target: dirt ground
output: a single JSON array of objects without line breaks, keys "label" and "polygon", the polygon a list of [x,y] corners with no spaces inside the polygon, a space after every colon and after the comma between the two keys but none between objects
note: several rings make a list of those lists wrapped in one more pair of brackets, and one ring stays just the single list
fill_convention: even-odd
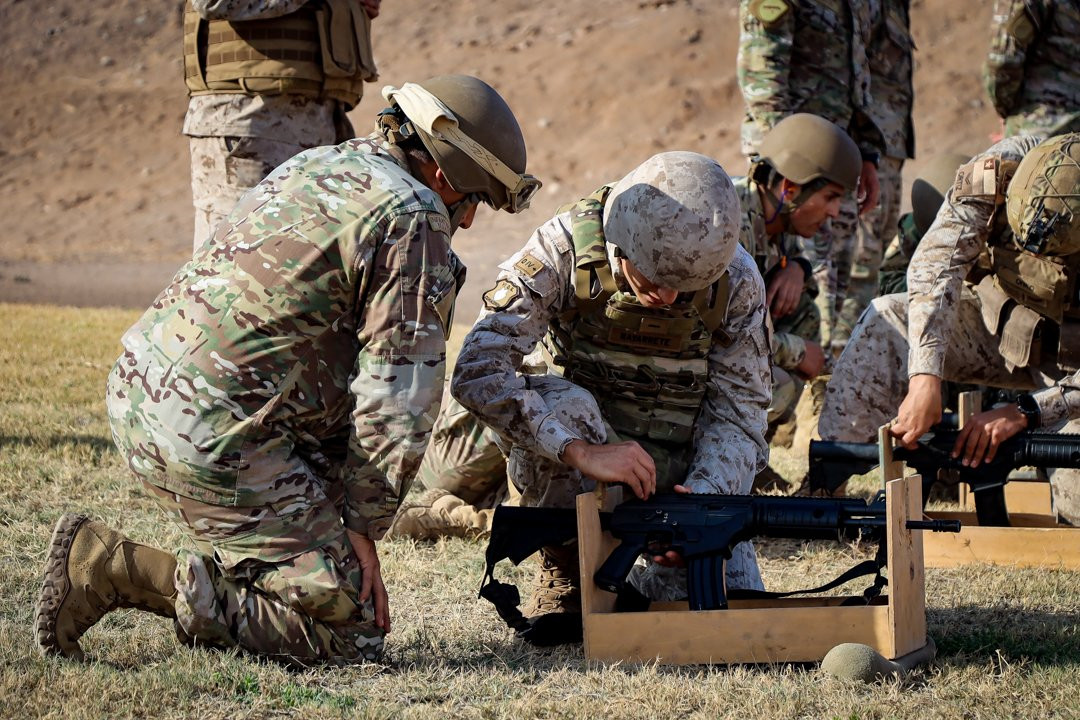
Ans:
[{"label": "dirt ground", "polygon": [[[186,101],[181,64],[181,2],[146,3],[136,0],[108,2],[1,0],[0,71],[6,98],[0,109],[0,206],[4,220],[0,241],[0,301],[132,307],[147,306],[191,251],[192,220],[187,142],[180,132]],[[358,130],[366,130],[382,104],[377,88],[450,71],[480,75],[500,90],[521,119],[530,151],[530,170],[546,183],[532,210],[517,216],[482,214],[473,228],[455,237],[455,247],[470,267],[468,284],[459,306],[458,319],[472,318],[500,260],[516,249],[553,209],[622,174],[650,154],[665,149],[690,149],[714,156],[734,175],[746,170],[737,138],[743,107],[734,72],[738,36],[736,0],[551,0],[541,3],[518,0],[453,0],[437,4],[415,0],[386,0],[373,30],[381,78],[351,115]],[[916,44],[916,128],[918,157],[905,168],[909,182],[928,156],[950,149],[973,153],[985,147],[998,122],[981,86],[981,67],[989,43],[990,3],[980,0],[913,0],[911,14]]]}]

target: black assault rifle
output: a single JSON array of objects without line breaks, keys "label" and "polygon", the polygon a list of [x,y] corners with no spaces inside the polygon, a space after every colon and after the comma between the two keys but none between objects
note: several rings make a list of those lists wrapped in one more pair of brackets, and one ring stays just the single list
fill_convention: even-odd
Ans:
[{"label": "black assault rifle", "polygon": [[[883,492],[869,505],[858,498],[820,498],[663,493],[644,501],[633,499],[618,505],[613,512],[600,514],[601,526],[622,541],[596,572],[593,580],[603,589],[618,593],[626,588],[626,578],[638,556],[677,551],[686,562],[688,573],[688,599],[691,610],[725,609],[728,605],[724,585],[725,565],[737,543],[757,537],[809,539],[853,539],[866,536],[884,546],[886,519]],[[515,587],[493,580],[493,566],[506,557],[517,565],[541,547],[565,543],[576,536],[576,512],[566,509],[498,506],[494,515],[490,542],[486,553],[487,571],[479,594],[493,602],[503,619],[525,639],[535,642],[540,634],[517,609],[519,597]],[[771,597],[810,592],[822,592],[862,575],[877,574],[872,598],[886,581],[879,575],[885,556],[879,549],[878,558],[860,565],[823,587],[789,593],[755,593],[756,597]],[[961,526],[958,521],[907,521],[908,529],[957,532]],[[580,641],[580,617],[576,617],[577,637]],[[562,627],[557,632],[569,632],[570,628]]]},{"label": "black assault rifle", "polygon": [[[951,453],[959,433],[953,416],[946,415],[942,424],[935,426],[912,451],[902,447],[893,448],[893,458],[904,462],[922,476],[924,502],[941,469],[956,471],[959,480],[968,484],[973,493],[979,526],[1010,526],[1004,496],[1004,488],[1013,470],[1027,466],[1042,468],[1080,468],[1080,434],[1021,432],[1000,445],[993,461],[981,463],[977,468],[964,468],[961,457],[952,459]],[[859,443],[824,441],[811,441],[809,483],[811,491],[834,492],[851,476],[868,472],[879,464],[879,448],[877,443]]]}]

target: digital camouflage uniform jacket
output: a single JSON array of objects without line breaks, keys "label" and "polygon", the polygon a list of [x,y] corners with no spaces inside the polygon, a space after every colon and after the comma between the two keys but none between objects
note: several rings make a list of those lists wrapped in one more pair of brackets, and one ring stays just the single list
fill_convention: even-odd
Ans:
[{"label": "digital camouflage uniform jacket", "polygon": [[[986,248],[991,232],[1011,232],[1004,220],[1004,205],[996,205],[993,194],[954,200],[955,188],[950,190],[934,223],[921,240],[909,266],[907,279],[909,303],[908,333],[910,345],[908,375],[925,374],[943,376],[946,351],[955,333],[952,328],[956,315],[956,308],[965,279]],[[1050,427],[1065,419],[1080,417],[1080,371],[1064,378],[1055,385],[1033,393],[1040,406],[1043,426]],[[980,167],[987,158],[1018,162],[1041,141],[1042,137],[1025,135],[1005,139],[974,158],[965,168]]]},{"label": "digital camouflage uniform jacket", "polygon": [[985,69],[986,88],[997,112],[1006,122],[1006,135],[1025,134],[1053,135],[1080,131],[1080,0],[996,0],[993,25],[993,38]]},{"label": "digital camouflage uniform jacket", "polygon": [[[524,248],[500,265],[498,291],[505,309],[495,310],[485,307],[463,344],[452,379],[452,393],[461,403],[509,441],[557,462],[562,449],[577,436],[556,418],[521,372],[525,359],[549,329],[550,322],[576,305],[573,282],[575,264],[570,211],[557,215],[535,231]],[[693,489],[694,485],[736,487],[762,469],[767,462],[766,412],[771,396],[769,349],[765,326],[764,285],[751,257],[740,246],[730,266],[730,297],[727,320],[720,328],[735,341],[727,347],[715,343],[708,357],[708,390],[694,429],[695,453],[685,482]],[[617,281],[628,290],[619,272],[612,268]]]},{"label": "digital camouflage uniform jacket", "polygon": [[785,10],[771,22],[762,21],[751,9],[759,3],[743,0],[740,4],[740,37],[737,64],[739,81],[748,110],[742,128],[743,152],[748,155],[756,151],[764,134],[786,116],[801,112],[819,115],[845,129],[864,152],[886,153],[885,139],[868,111],[871,103],[871,79],[867,61],[867,47],[871,40],[872,17],[870,3],[852,0],[781,0]]},{"label": "digital camouflage uniform jacket", "polygon": [[108,398],[115,431],[140,438],[127,458],[136,474],[167,490],[215,505],[265,506],[289,496],[291,478],[312,474],[344,492],[343,520],[347,528],[380,538],[421,461],[439,404],[443,382],[445,336],[464,267],[449,247],[451,231],[446,209],[439,196],[410,175],[404,154],[374,136],[308,150],[282,165],[248,193],[211,239],[177,275],[123,340],[125,351],[116,365],[126,380],[125,396]]},{"label": "digital camouflage uniform jacket", "polygon": [[[756,183],[748,177],[734,178],[734,186],[739,198],[742,210],[740,230],[740,244],[753,258],[763,279],[780,261],[782,256],[786,256],[788,262],[798,262],[804,269],[805,276],[810,277],[810,264],[802,256],[799,243],[782,233],[773,242],[767,234],[763,208]],[[772,363],[780,368],[791,369],[797,367],[805,356],[806,346],[804,339],[795,334],[774,329],[772,336]]]}]

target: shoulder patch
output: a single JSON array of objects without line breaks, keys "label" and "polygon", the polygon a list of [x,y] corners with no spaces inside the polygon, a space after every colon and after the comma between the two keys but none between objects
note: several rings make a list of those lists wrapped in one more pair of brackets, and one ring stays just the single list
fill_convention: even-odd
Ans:
[{"label": "shoulder patch", "polygon": [[785,0],[752,0],[749,5],[749,12],[769,29],[778,22],[791,10]]},{"label": "shoulder patch", "polygon": [[445,233],[448,237],[452,235],[452,231],[449,219],[437,212],[428,213],[428,222],[433,231]]},{"label": "shoulder patch", "polygon": [[529,253],[525,253],[515,264],[514,267],[528,277],[533,277],[546,266]]},{"label": "shoulder patch", "polygon": [[1027,47],[1033,41],[1039,29],[1037,24],[1028,12],[1027,3],[1018,4],[1006,22],[1005,28],[1007,33],[1014,37],[1022,47]]},{"label": "shoulder patch", "polygon": [[982,157],[974,160],[963,166],[958,170],[955,181],[953,191],[954,198],[959,200],[972,199],[992,200],[996,203],[1004,200],[1004,191],[1009,179],[1006,175],[1005,168],[998,157]]},{"label": "shoulder patch", "polygon": [[510,306],[513,302],[521,296],[521,291],[518,286],[506,279],[500,279],[493,288],[482,295],[486,309],[497,311],[503,310]]}]

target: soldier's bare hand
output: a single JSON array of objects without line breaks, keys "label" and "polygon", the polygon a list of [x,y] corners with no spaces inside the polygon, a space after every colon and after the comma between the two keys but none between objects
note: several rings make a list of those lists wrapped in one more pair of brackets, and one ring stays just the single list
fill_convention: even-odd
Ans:
[{"label": "soldier's bare hand", "polygon": [[940,421],[942,412],[941,387],[941,379],[936,376],[927,374],[919,374],[910,378],[908,392],[899,409],[897,417],[889,431],[892,436],[896,437],[903,446],[909,449],[914,449],[918,440],[936,423]]},{"label": "soldier's bare hand", "polygon": [[1001,443],[1027,428],[1027,419],[1014,404],[973,415],[965,424],[958,436],[952,452],[953,459],[963,455],[963,463],[965,467],[976,468],[983,462],[992,462]]},{"label": "soldier's bare hand", "polygon": [[376,625],[388,634],[391,628],[387,592],[381,576],[381,567],[374,542],[365,535],[347,529],[347,535],[353,550],[357,557],[362,571],[362,585],[359,599],[362,604],[371,596],[372,599]]},{"label": "soldier's bare hand", "polygon": [[877,207],[879,198],[880,190],[877,168],[872,162],[864,161],[858,187],[857,198],[860,216]]},{"label": "soldier's bare hand", "polygon": [[775,272],[770,279],[767,289],[766,304],[770,309],[770,314],[775,318],[786,316],[796,309],[805,283],[805,278],[802,266],[793,262]]},{"label": "soldier's bare hand", "polygon": [[805,350],[803,358],[800,362],[793,370],[804,379],[811,379],[816,377],[822,372],[825,362],[825,357],[823,349],[818,343],[807,340],[805,343]]},{"label": "soldier's bare hand", "polygon": [[582,440],[574,440],[564,448],[561,458],[564,463],[579,470],[586,476],[598,482],[611,483],[622,483],[628,486],[639,499],[645,499],[655,492],[656,486],[655,463],[649,454],[635,442],[631,441],[600,445],[592,445]]},{"label": "soldier's bare hand", "polygon": [[360,3],[364,9],[369,18],[375,19],[379,15],[381,0],[360,0]]}]

